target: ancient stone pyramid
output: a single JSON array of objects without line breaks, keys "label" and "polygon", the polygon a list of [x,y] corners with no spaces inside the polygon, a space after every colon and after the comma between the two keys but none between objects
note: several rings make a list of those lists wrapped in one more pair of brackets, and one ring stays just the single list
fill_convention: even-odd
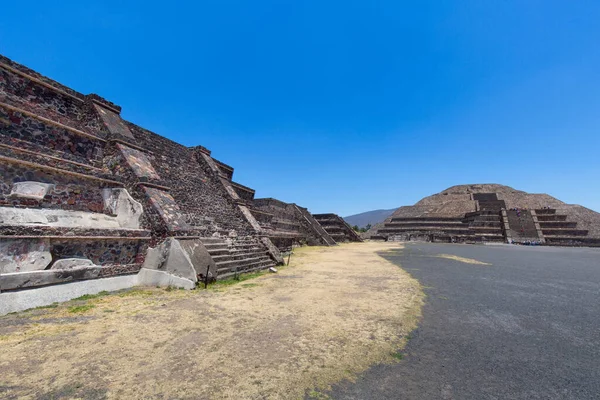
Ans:
[{"label": "ancient stone pyramid", "polygon": [[414,205],[400,207],[384,222],[373,227],[366,236],[374,239],[397,240],[418,240],[440,242],[510,242],[555,245],[596,246],[600,245],[600,214],[579,205],[570,205],[546,194],[531,194],[498,184],[473,184],[454,186],[421,200]]},{"label": "ancient stone pyramid", "polygon": [[0,292],[76,281],[136,274],[143,268],[145,283],[173,284],[192,288],[198,280],[208,277],[219,279],[245,272],[269,268],[282,262],[281,250],[289,250],[294,243],[333,245],[337,244],[305,208],[273,199],[254,199],[254,190],[232,180],[234,171],[232,167],[212,157],[211,151],[201,146],[186,147],[123,119],[120,107],[94,94],[84,95],[0,55]]}]

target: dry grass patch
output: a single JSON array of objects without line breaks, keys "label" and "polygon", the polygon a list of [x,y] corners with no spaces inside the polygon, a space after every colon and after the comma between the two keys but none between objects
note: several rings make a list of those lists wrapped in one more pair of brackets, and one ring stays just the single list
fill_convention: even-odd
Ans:
[{"label": "dry grass patch", "polygon": [[473,259],[460,257],[455,255],[447,254],[440,254],[435,256],[435,257],[448,259],[465,263],[479,265],[490,265],[492,264]]},{"label": "dry grass patch", "polygon": [[[394,243],[362,243],[326,248],[304,248],[296,250],[290,267],[283,268],[278,274],[267,274],[238,285],[221,285],[218,290],[188,291],[156,289],[133,290],[117,295],[107,295],[70,302],[51,309],[34,310],[0,318],[0,398],[97,398],[120,399],[136,398],[221,399],[286,399],[301,398],[313,389],[321,390],[345,378],[351,379],[375,363],[398,361],[398,349],[403,347],[406,336],[416,325],[422,302],[422,292],[417,282],[401,269],[378,256],[376,252],[402,246]],[[84,312],[72,313],[71,308],[88,306]]]}]

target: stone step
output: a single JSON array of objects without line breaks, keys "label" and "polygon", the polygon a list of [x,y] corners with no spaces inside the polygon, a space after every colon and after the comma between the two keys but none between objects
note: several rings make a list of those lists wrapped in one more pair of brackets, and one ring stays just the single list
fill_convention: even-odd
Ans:
[{"label": "stone step", "polygon": [[466,220],[471,221],[499,221],[501,216],[495,215],[492,216],[479,216],[468,219]]},{"label": "stone step", "polygon": [[55,85],[51,85],[3,63],[0,63],[0,72],[3,83],[3,102],[20,107],[44,117],[85,131],[92,130],[87,124],[85,116],[85,102],[83,96],[65,87],[57,89]]},{"label": "stone step", "polygon": [[51,150],[63,153],[65,157],[83,163],[91,162],[100,165],[102,155],[101,150],[107,141],[91,133],[83,131],[36,114],[27,110],[7,104],[0,99],[0,119],[7,120],[11,123],[4,125],[2,131],[3,136],[17,139],[46,147]]},{"label": "stone step", "polygon": [[393,217],[390,222],[417,222],[421,221],[442,222],[449,222],[451,221],[462,222],[463,218],[457,217]]},{"label": "stone step", "polygon": [[242,244],[238,244],[236,243],[231,246],[231,249],[239,250],[256,249],[262,249],[264,246],[260,243]]},{"label": "stone step", "polygon": [[267,269],[276,265],[272,260],[268,262],[260,262],[252,264],[247,265],[241,268],[236,271],[231,269],[223,269],[217,271],[218,275],[217,279],[226,279],[241,273],[249,273]]},{"label": "stone step", "polygon": [[259,258],[263,256],[268,256],[266,249],[265,251],[261,251],[245,253],[231,253],[219,255],[211,255],[215,263],[219,264],[222,262],[228,261],[248,259],[255,258]]},{"label": "stone step", "polygon": [[[92,161],[87,158],[73,156],[70,152],[55,150],[44,144],[35,143],[28,141],[15,138],[2,134],[0,137],[0,148],[6,149],[2,154],[11,157],[27,160],[27,156],[36,156],[38,160],[45,160],[44,164],[52,165],[51,162],[58,162],[64,169],[75,168],[82,168],[86,171],[95,172],[99,174],[110,174],[110,172],[104,170],[100,167],[95,165]],[[6,151],[10,151],[7,155]],[[79,170],[74,171],[79,172]]]},{"label": "stone step", "polygon": [[577,222],[557,221],[539,221],[539,224],[541,228],[576,228],[577,226]]},{"label": "stone step", "polygon": [[207,250],[208,252],[211,256],[212,257],[229,254],[230,252],[228,247],[220,248],[208,248],[207,246]]},{"label": "stone step", "polygon": [[494,227],[501,228],[503,222],[499,221],[473,221],[468,224],[470,228],[483,227]]},{"label": "stone step", "polygon": [[502,234],[502,230],[501,227],[482,227],[474,226],[476,227],[471,227],[471,229],[475,234],[486,233],[495,233]]},{"label": "stone step", "polygon": [[410,221],[408,222],[395,222],[385,223],[385,227],[410,227],[433,226],[456,227],[460,227],[466,224],[461,221],[454,221],[444,222],[446,221],[438,222],[429,221],[415,222]]},{"label": "stone step", "polygon": [[577,236],[587,236],[588,234],[588,230],[582,230],[567,228],[558,228],[554,229],[542,229],[542,233],[543,233],[545,237],[552,236],[568,236],[572,237]]},{"label": "stone step", "polygon": [[226,243],[226,240],[222,238],[205,237],[201,237],[200,239],[202,243],[206,245],[206,244],[221,243]]},{"label": "stone step", "polygon": [[556,209],[535,209],[535,213],[539,216],[540,215],[549,215],[556,214]]},{"label": "stone step", "polygon": [[538,214],[537,217],[540,222],[545,221],[543,222],[558,221],[566,221],[567,219],[567,215],[553,214],[545,215],[541,214],[543,215]]},{"label": "stone step", "polygon": [[472,231],[467,227],[455,228],[439,227],[435,227],[433,226],[427,229],[403,228],[390,228],[384,227],[377,232],[381,233],[394,234],[392,233],[417,232],[429,233],[442,232],[460,234],[467,234],[465,235],[471,234]]},{"label": "stone step", "polygon": [[110,228],[106,229],[73,227],[63,227],[27,225],[18,225],[0,224],[0,237],[5,238],[34,237],[58,237],[68,239],[75,237],[98,238],[130,238],[144,240],[150,240],[151,231],[143,229],[118,229]]},{"label": "stone step", "polygon": [[600,238],[595,238],[575,236],[550,236],[545,238],[547,245],[570,246],[581,246],[596,247],[600,247]]},{"label": "stone step", "polygon": [[230,260],[223,260],[216,262],[217,266],[222,267],[229,265],[241,265],[246,263],[253,262],[264,259],[270,259],[268,255],[264,254],[260,254],[262,255],[258,255],[247,258]]}]

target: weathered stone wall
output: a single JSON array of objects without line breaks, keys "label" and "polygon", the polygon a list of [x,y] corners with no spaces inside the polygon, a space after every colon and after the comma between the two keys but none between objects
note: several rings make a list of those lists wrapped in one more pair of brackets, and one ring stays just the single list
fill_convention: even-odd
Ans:
[{"label": "weathered stone wall", "polygon": [[308,211],[304,208],[272,198],[264,198],[262,199],[255,199],[253,203],[254,213],[268,234],[277,246],[284,250],[291,246],[290,240],[295,240],[296,242],[311,245],[334,245],[335,243],[329,236],[312,217]]},{"label": "weathered stone wall", "polygon": [[215,233],[225,233],[233,230],[239,235],[252,235],[256,233],[246,220],[225,190],[219,179],[201,157],[197,157],[194,151],[188,148],[135,125],[129,122],[128,127],[132,132],[139,146],[148,150],[147,156],[162,181],[167,182],[171,190],[169,192],[186,215],[187,222],[194,228],[201,229],[204,235],[209,236]]},{"label": "weathered stone wall", "polygon": [[0,56],[0,250],[0,290],[12,290],[137,272],[143,264],[148,246],[156,247],[173,237],[188,237],[196,243],[195,252],[202,250],[209,257],[214,257],[215,273],[226,276],[237,271],[264,269],[281,262],[281,257],[247,207],[254,197],[254,190],[231,181],[234,171],[232,167],[210,157],[211,152],[202,146],[188,148],[122,119],[120,107],[94,94],[84,95]]},{"label": "weathered stone wall", "polygon": [[[102,189],[113,186],[101,181],[89,180],[55,171],[35,169],[24,165],[3,162],[0,166],[0,206],[21,206],[47,208],[53,208],[76,211],[86,211],[100,213],[105,212]],[[53,185],[45,196],[40,200],[11,196],[12,191],[15,183],[27,181],[46,183]]]}]

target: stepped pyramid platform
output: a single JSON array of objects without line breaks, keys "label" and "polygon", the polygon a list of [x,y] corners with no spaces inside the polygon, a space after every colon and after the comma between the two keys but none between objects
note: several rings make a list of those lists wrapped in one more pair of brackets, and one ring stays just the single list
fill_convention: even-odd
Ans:
[{"label": "stepped pyramid platform", "polygon": [[289,251],[295,244],[318,245],[331,246],[337,243],[330,235],[312,216],[307,209],[292,203],[288,203],[272,198],[253,199],[251,211],[259,222],[270,239],[281,251]]},{"label": "stepped pyramid platform", "polygon": [[94,94],[84,95],[0,55],[0,291],[9,291],[88,279],[97,279],[137,273],[143,268],[151,272],[145,275],[164,273],[194,282],[208,274],[219,279],[241,271],[269,268],[282,261],[281,255],[249,208],[255,191],[232,181],[233,168],[213,158],[210,151],[202,146],[186,147],[123,119],[120,107]]},{"label": "stepped pyramid platform", "polygon": [[340,217],[336,214],[331,213],[327,214],[313,214],[314,219],[323,227],[336,242],[362,242],[362,239],[343,218]]},{"label": "stepped pyramid platform", "polygon": [[454,186],[443,191],[423,199],[412,206],[400,207],[384,222],[373,227],[365,236],[372,239],[387,240],[417,240],[437,242],[488,242],[533,243],[551,245],[578,246],[600,246],[600,214],[581,206],[566,204],[546,194],[531,194],[498,184],[475,184]]}]

